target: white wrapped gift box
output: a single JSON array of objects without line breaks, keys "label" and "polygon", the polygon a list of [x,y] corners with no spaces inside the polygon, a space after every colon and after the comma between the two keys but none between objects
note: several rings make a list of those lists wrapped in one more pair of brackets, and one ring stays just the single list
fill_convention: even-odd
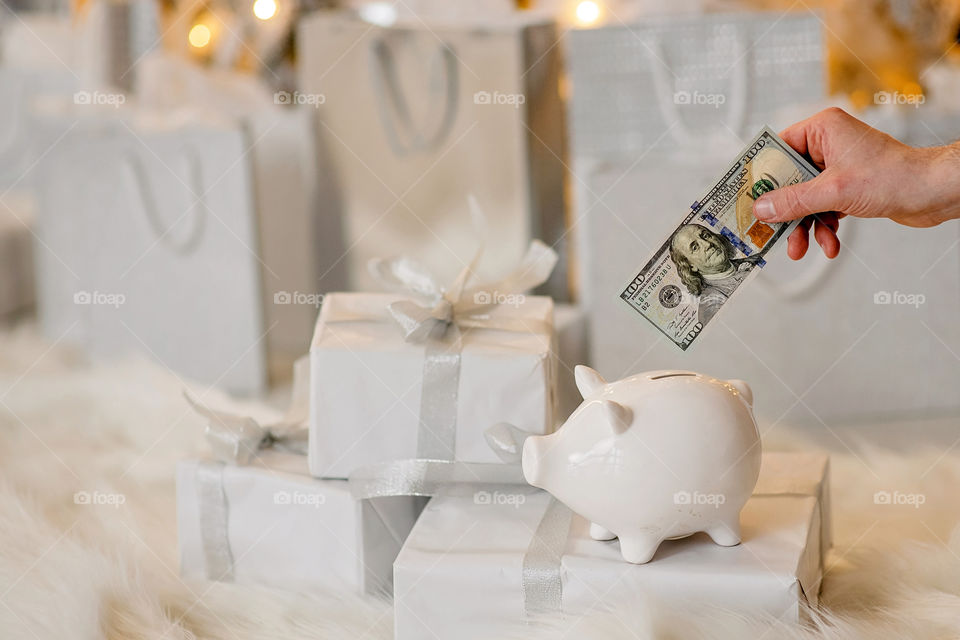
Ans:
[{"label": "white wrapped gift box", "polygon": [[289,589],[345,589],[374,594],[389,593],[392,580],[392,563],[416,519],[424,499],[405,496],[356,501],[351,495],[346,480],[318,480],[308,475],[305,456],[274,451],[261,451],[254,463],[247,466],[224,465],[213,461],[183,461],[177,468],[177,511],[181,574],[186,578],[223,580]]},{"label": "white wrapped gift box", "polygon": [[[590,539],[588,522],[574,514],[557,571],[562,588],[561,609],[567,618],[601,611],[606,607],[629,606],[631,599],[652,595],[660,601],[693,606],[712,605],[739,611],[760,612],[789,621],[802,618],[805,604],[816,606],[822,574],[821,545],[821,505],[815,495],[798,492],[799,486],[819,487],[818,468],[801,466],[802,460],[782,458],[773,465],[780,469],[792,468],[796,482],[781,483],[782,492],[753,495],[741,514],[743,542],[735,547],[719,547],[702,534],[663,543],[651,563],[636,566],[623,561],[617,541],[600,542]],[[549,494],[526,486],[493,491],[479,490],[471,495],[441,495],[430,500],[394,564],[396,640],[431,638],[490,638],[521,629],[526,616],[525,587],[536,593],[539,585],[524,581],[524,559],[553,500]]]},{"label": "white wrapped gift box", "polygon": [[824,558],[833,544],[832,529],[832,514],[830,492],[830,461],[828,455],[812,452],[764,452],[761,466],[761,470],[754,494],[781,494],[792,493],[815,496],[819,500],[821,519],[821,554]]},{"label": "white wrapped gift box", "polygon": [[[405,341],[402,332],[387,310],[388,304],[409,298],[398,294],[336,293],[325,296],[311,348],[309,457],[311,473],[319,477],[346,478],[359,467],[401,459],[424,457],[423,439],[432,440],[439,434],[421,419],[421,403],[437,391],[423,381],[428,348],[425,344]],[[466,462],[501,462],[485,441],[484,430],[499,422],[508,422],[530,433],[543,434],[553,431],[555,406],[555,359],[552,299],[528,295],[516,303],[492,306],[486,314],[491,325],[513,325],[513,329],[473,328],[461,330],[459,377],[455,387],[455,430],[452,451],[446,442],[439,442],[440,456]]]}]

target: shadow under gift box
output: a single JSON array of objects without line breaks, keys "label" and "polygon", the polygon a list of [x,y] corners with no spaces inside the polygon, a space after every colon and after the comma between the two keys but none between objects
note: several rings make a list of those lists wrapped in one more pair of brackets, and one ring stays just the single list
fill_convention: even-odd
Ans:
[{"label": "shadow under gift box", "polygon": [[[788,621],[803,619],[805,603],[816,607],[823,570],[823,556],[829,544],[828,515],[828,462],[825,455],[764,454],[757,490],[741,512],[742,543],[734,547],[719,547],[703,534],[663,543],[650,563],[635,566],[622,560],[618,541],[598,542],[589,537],[589,522],[574,514],[557,570],[562,588],[562,613],[568,618],[602,611],[606,608],[627,607],[644,597],[679,606],[715,605],[738,611],[767,614]],[[432,499],[411,532],[394,565],[395,637],[399,640],[430,638],[490,638],[521,630],[526,619],[523,572],[525,556],[536,535],[550,536],[537,530],[552,501],[550,494],[527,487],[502,488],[498,491],[479,491],[472,495],[442,495]]]},{"label": "shadow under gift box", "polygon": [[177,513],[181,576],[186,578],[219,580],[296,590],[309,589],[349,590],[371,594],[389,594],[392,583],[392,564],[424,503],[424,498],[402,496],[358,501],[351,496],[346,480],[318,480],[308,475],[305,456],[264,450],[250,466],[225,465],[212,461],[183,461],[177,467]]},{"label": "shadow under gift box", "polygon": [[[445,458],[466,462],[501,463],[484,438],[485,429],[501,421],[538,435],[553,431],[556,411],[556,358],[552,299],[539,296],[520,296],[517,303],[495,305],[486,312],[492,325],[502,321],[513,323],[514,329],[463,328],[458,380],[424,383],[424,366],[429,367],[427,344],[404,341],[403,333],[386,308],[390,303],[411,298],[397,294],[336,293],[325,296],[311,348],[309,457],[311,474],[320,477],[345,478],[358,467],[402,459],[437,456],[424,455],[424,444]],[[439,395],[454,394],[455,429],[452,451],[439,426],[427,424],[423,408]],[[449,382],[453,389],[439,388]]]}]

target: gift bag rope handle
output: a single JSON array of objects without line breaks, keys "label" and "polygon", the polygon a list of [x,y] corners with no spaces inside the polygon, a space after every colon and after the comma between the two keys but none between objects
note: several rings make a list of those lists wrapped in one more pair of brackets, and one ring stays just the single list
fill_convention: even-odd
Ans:
[{"label": "gift bag rope handle", "polygon": [[[139,158],[131,151],[127,151],[121,155],[121,161],[124,172],[131,184],[134,197],[156,240],[179,255],[188,255],[196,249],[200,242],[204,227],[202,214],[206,209],[206,202],[199,162],[195,154],[190,149],[184,149],[182,155],[187,166],[188,174],[187,188],[189,198],[194,201],[188,210],[183,213],[170,226],[166,226],[162,220],[153,194],[150,188],[148,174]],[[173,238],[169,232],[173,225],[184,215],[189,214],[192,221],[190,231],[181,239]]]},{"label": "gift bag rope handle", "polygon": [[[674,99],[675,80],[667,76],[671,72],[667,64],[666,51],[660,38],[655,35],[652,39],[650,63],[653,69],[655,95],[662,116],[666,122],[672,123],[671,134],[678,143],[685,146],[703,146],[704,133],[694,132],[683,122]],[[818,289],[831,272],[829,260],[809,260],[800,276],[787,282],[775,282],[761,268],[756,279],[762,288],[772,295],[785,300],[797,299],[807,296]],[[730,89],[730,107],[727,111],[726,124],[732,134],[742,136],[746,118],[747,84],[750,74],[750,52],[742,37],[736,37],[734,50],[735,60]],[[850,242],[850,231],[845,234],[845,242]]]},{"label": "gift bag rope handle", "polygon": [[[666,51],[660,35],[651,36],[650,61],[654,79],[654,93],[662,116],[665,122],[671,124],[670,133],[678,144],[702,146],[704,137],[709,137],[709,132],[695,132],[688,127],[681,117],[674,99],[676,87],[676,76],[668,65]],[[726,111],[726,125],[734,135],[742,136],[745,123],[750,63],[750,52],[742,37],[736,37],[734,51],[735,61],[729,91],[729,107]]]},{"label": "gift bag rope handle", "polygon": [[[431,70],[437,69],[437,61],[442,75],[440,80],[445,90],[442,115],[434,131],[428,134],[420,131],[414,122],[405,94],[398,77],[393,52],[384,37],[377,37],[371,45],[371,68],[376,105],[390,145],[396,155],[403,156],[420,152],[428,152],[437,148],[452,130],[457,111],[459,87],[458,63],[451,47],[444,43],[439,43],[432,59],[424,65]],[[409,37],[417,32],[393,31],[392,35]]]}]

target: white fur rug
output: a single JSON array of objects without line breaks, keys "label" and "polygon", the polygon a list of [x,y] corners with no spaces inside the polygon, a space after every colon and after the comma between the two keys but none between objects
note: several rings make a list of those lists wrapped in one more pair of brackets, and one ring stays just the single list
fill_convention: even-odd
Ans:
[{"label": "white fur rug", "polygon": [[[41,342],[28,327],[0,334],[0,633],[3,639],[146,639],[389,638],[393,634],[390,603],[339,594],[298,594],[211,583],[184,583],[178,578],[173,473],[177,459],[203,454],[202,425],[181,400],[182,381],[158,367],[141,362],[91,366],[63,348]],[[903,451],[859,446],[840,432],[855,454],[839,444],[833,455],[833,496],[836,546],[828,565],[823,594],[825,608],[810,627],[790,626],[716,610],[676,611],[656,603],[581,620],[566,620],[560,628],[519,629],[516,637],[689,638],[960,638],[960,534],[952,535],[960,508],[960,447],[944,454],[950,442]],[[926,501],[920,506],[874,504],[875,491],[921,493]],[[123,504],[75,504],[75,492],[123,495]],[[782,448],[810,446],[794,434],[780,433],[765,444]]]}]

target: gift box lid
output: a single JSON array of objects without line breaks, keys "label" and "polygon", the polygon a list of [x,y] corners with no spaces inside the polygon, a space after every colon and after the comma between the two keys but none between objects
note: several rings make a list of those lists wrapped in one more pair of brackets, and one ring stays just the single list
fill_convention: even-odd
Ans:
[{"label": "gift box lid", "polygon": [[[388,306],[395,302],[416,300],[404,294],[377,293],[337,292],[326,294],[318,317],[311,349],[383,349],[392,344],[402,347],[415,348],[404,342],[402,332],[389,313]],[[499,321],[523,320],[528,322],[527,331],[495,331],[495,338],[483,341],[484,347],[499,346],[501,350],[508,351],[514,344],[529,344],[531,337],[541,338],[548,349],[550,345],[554,306],[551,297],[514,294],[511,302],[491,306],[482,314],[495,325]],[[481,337],[487,330],[468,329],[464,334],[478,334],[475,338]],[[464,350],[469,350],[476,340],[464,338]]]}]

